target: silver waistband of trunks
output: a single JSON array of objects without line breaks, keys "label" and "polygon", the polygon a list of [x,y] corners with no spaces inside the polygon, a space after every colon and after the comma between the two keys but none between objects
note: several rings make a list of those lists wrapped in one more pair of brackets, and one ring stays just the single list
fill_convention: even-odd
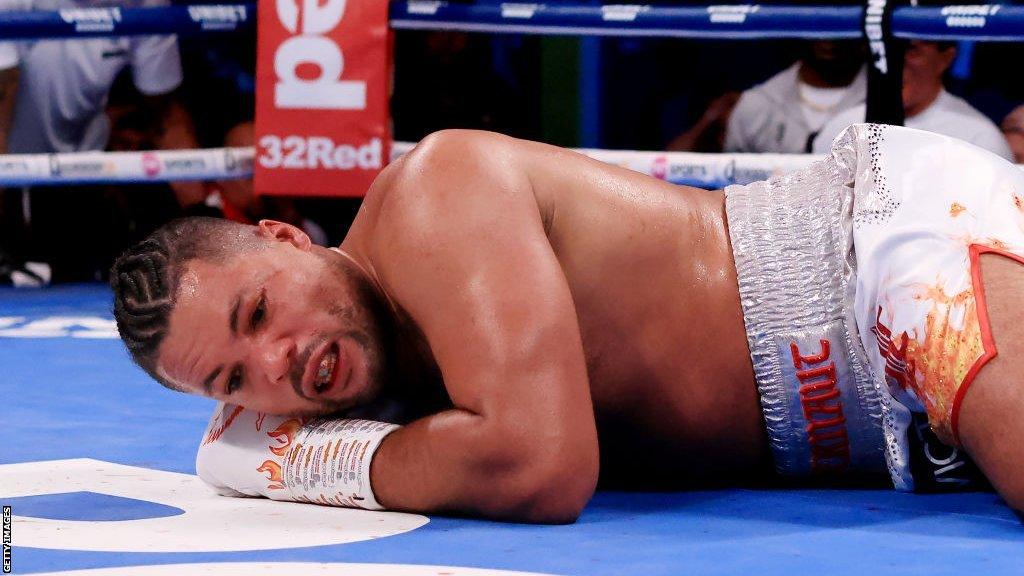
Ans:
[{"label": "silver waistband of trunks", "polygon": [[881,474],[886,471],[880,402],[858,333],[852,307],[857,273],[852,241],[852,175],[841,155],[834,155],[799,172],[748,185],[726,187],[727,216],[749,346],[777,472],[787,475],[834,474]]}]

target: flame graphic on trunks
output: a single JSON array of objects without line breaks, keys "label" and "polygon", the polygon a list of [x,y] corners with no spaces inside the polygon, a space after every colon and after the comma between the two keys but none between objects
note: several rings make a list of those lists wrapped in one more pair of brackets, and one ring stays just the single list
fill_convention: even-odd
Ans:
[{"label": "flame graphic on trunks", "polygon": [[879,307],[876,325],[873,329],[882,355],[886,360],[886,374],[888,382],[915,394],[926,410],[931,426],[941,441],[951,445],[956,444],[952,428],[952,413],[957,392],[974,363],[985,353],[973,287],[950,296],[938,281],[934,286],[922,285],[913,298],[930,306],[922,324],[895,337],[882,321],[883,309]]},{"label": "flame graphic on trunks", "polygon": [[[276,441],[277,445],[272,445],[268,447],[274,455],[283,458],[291,446],[297,432],[304,424],[304,420],[299,418],[292,418],[284,421],[274,429],[267,432],[268,436]],[[267,488],[272,490],[285,489],[282,465],[274,460],[265,460],[257,470],[259,472],[269,473],[267,477],[269,483]]]}]

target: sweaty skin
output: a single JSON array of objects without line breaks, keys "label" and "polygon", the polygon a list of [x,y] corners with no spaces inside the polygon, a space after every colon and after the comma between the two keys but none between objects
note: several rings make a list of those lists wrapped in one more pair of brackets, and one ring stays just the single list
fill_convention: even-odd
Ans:
[{"label": "sweaty skin", "polygon": [[[158,365],[168,379],[191,391],[269,412],[325,411],[313,388],[320,341],[337,340],[342,376],[323,396],[336,408],[369,402],[380,388],[379,358],[373,343],[384,332],[351,294],[358,282],[326,271],[319,261],[335,262],[373,290],[388,325],[394,326],[401,369],[417,387],[443,386],[450,404],[386,437],[373,462],[372,483],[379,502],[391,509],[431,512],[452,511],[528,521],[572,521],[592,495],[599,473],[610,484],[634,487],[681,486],[729,477],[749,479],[768,470],[770,458],[746,338],[725,218],[724,194],[676,186],[559,148],[482,132],[446,131],[432,135],[378,176],[338,253],[311,246],[299,231],[280,223],[262,222],[257,233],[272,241],[272,248],[218,267],[199,262],[184,277]],[[232,365],[246,372],[230,395],[225,388]],[[235,303],[242,325],[234,335],[227,327]],[[208,395],[202,382],[215,372]]]}]

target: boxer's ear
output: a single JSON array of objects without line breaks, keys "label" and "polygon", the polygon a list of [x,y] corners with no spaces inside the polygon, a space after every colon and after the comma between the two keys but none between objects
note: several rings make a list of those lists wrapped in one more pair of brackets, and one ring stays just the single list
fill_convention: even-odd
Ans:
[{"label": "boxer's ear", "polygon": [[289,243],[302,250],[308,250],[312,244],[308,235],[299,228],[293,225],[283,222],[267,219],[259,221],[257,226],[259,235],[265,239],[270,240]]}]

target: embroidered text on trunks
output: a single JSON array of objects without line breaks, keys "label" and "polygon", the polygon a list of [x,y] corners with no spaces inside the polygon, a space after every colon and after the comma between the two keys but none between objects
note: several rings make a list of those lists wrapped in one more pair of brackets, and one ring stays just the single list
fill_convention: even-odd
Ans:
[{"label": "embroidered text on trunks", "polygon": [[898,348],[892,338],[892,331],[881,322],[882,308],[878,307],[876,323],[872,330],[876,337],[880,353],[886,361],[885,372],[886,377],[890,378],[904,390],[910,391],[914,389],[912,385],[915,371],[915,365],[913,360],[907,361],[908,334],[904,331],[900,338],[900,344]]},{"label": "embroidered text on trunks", "polygon": [[829,340],[821,339],[821,352],[813,355],[802,355],[797,344],[791,342],[791,351],[797,378],[801,384],[799,391],[804,416],[807,422],[808,441],[811,447],[811,468],[814,473],[841,473],[848,467],[850,462],[850,444],[838,386],[835,362],[830,360],[831,346]]}]

